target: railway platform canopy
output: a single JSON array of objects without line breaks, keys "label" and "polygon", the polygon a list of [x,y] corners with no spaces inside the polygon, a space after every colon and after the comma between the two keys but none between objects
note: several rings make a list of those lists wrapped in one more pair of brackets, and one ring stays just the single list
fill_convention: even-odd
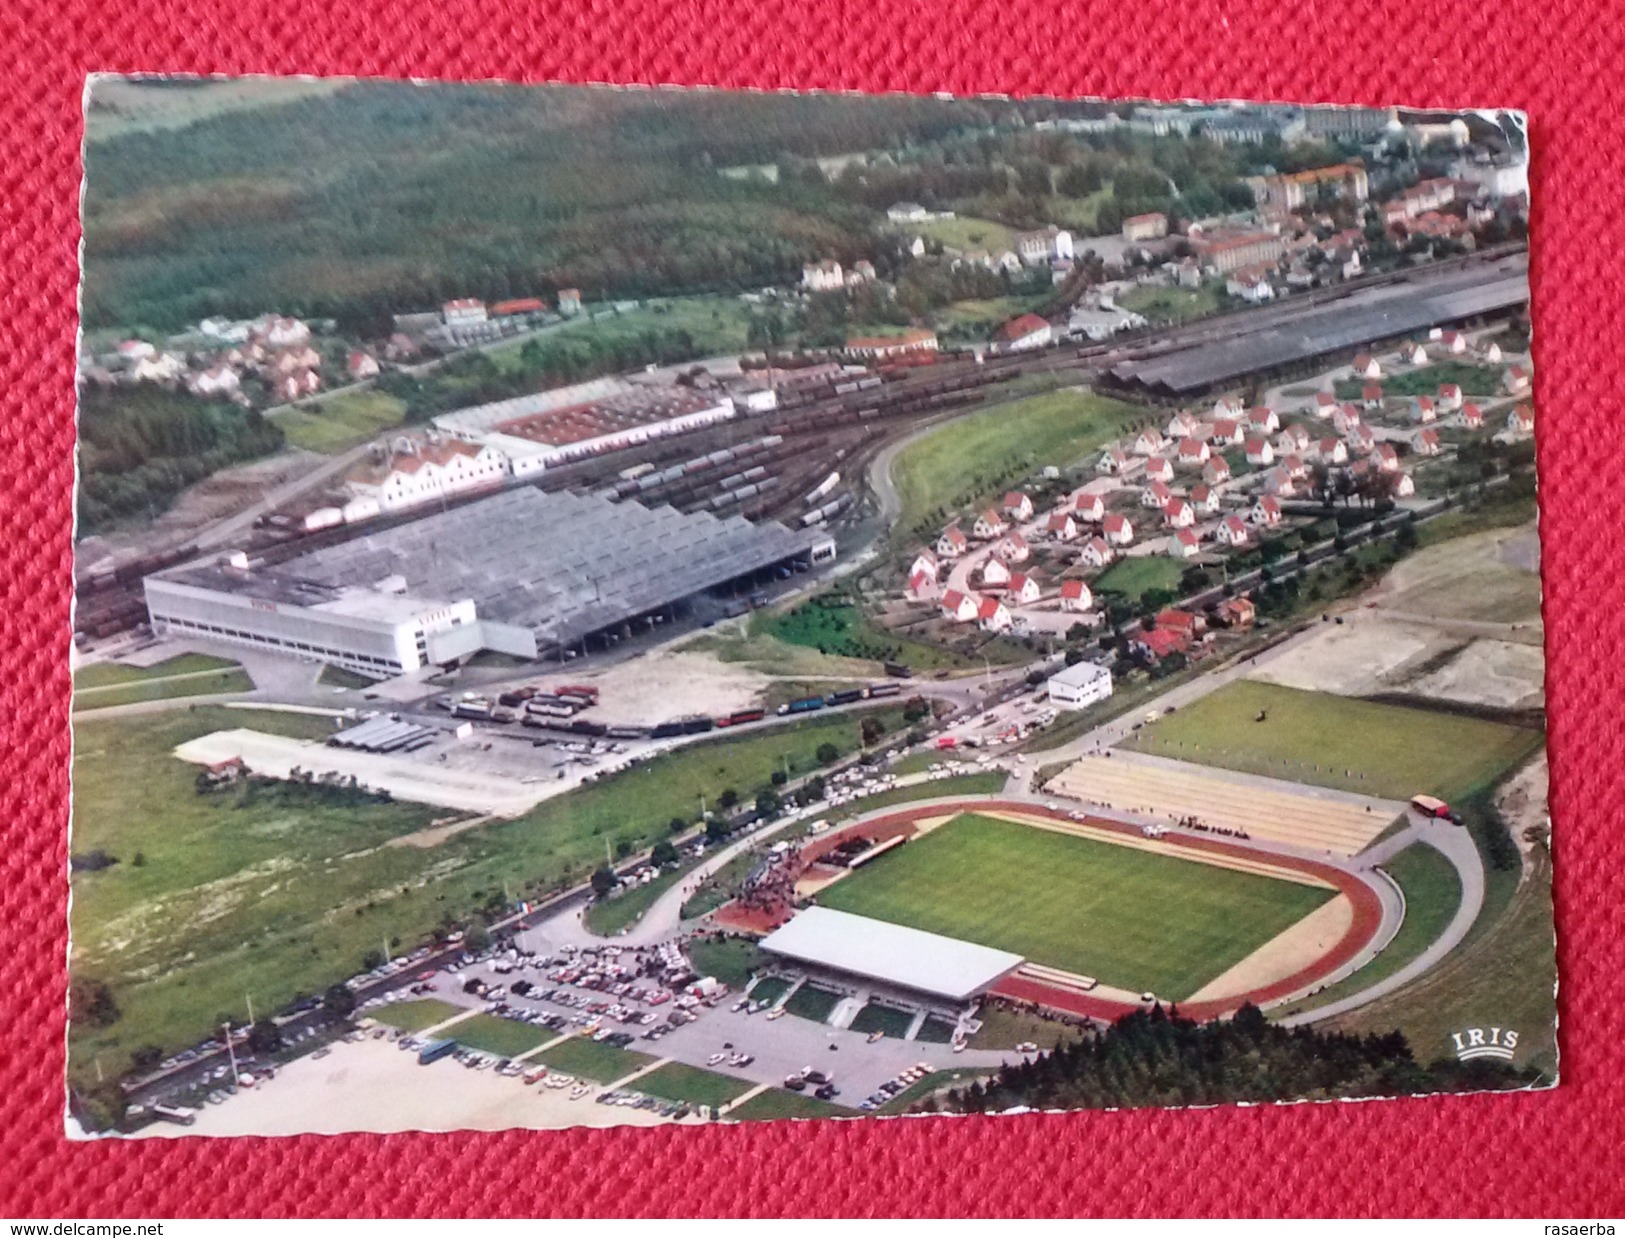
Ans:
[{"label": "railway platform canopy", "polygon": [[833,909],[814,906],[803,910],[760,942],[763,950],[794,962],[884,984],[952,1002],[963,1002],[988,989],[1025,962],[1021,955]]},{"label": "railway platform canopy", "polygon": [[1204,342],[1116,365],[1108,374],[1113,384],[1177,398],[1217,389],[1248,375],[1351,351],[1370,343],[1512,310],[1529,300],[1527,252],[1433,276],[1419,271],[1414,278],[1356,290],[1343,297],[1288,312],[1289,306],[1275,306],[1263,312],[1243,311]]}]

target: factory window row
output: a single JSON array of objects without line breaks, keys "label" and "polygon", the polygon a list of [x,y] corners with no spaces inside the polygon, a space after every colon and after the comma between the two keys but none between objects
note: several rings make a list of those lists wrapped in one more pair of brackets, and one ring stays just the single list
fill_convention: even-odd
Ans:
[{"label": "factory window row", "polygon": [[266,636],[262,634],[156,614],[151,616],[154,623],[201,634],[249,642],[260,645],[318,655],[340,661],[365,663],[374,666],[399,671],[403,669],[399,661],[337,649]]}]

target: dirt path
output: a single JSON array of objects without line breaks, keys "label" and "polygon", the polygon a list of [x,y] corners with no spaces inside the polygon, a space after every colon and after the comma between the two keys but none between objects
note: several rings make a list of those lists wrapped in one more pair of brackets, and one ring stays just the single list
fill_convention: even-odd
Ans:
[{"label": "dirt path", "polygon": [[1188,1000],[1195,1001],[1221,1000],[1257,990],[1308,967],[1325,955],[1349,930],[1353,923],[1353,907],[1347,897],[1339,895],[1306,916],[1200,989]]}]

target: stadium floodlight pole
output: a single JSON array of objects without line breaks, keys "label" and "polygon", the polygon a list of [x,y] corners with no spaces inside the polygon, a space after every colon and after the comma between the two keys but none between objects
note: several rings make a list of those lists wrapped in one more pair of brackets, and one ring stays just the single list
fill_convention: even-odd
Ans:
[{"label": "stadium floodlight pole", "polygon": [[222,1026],[234,1085],[241,1084],[232,1039],[230,1022],[226,1021]]}]

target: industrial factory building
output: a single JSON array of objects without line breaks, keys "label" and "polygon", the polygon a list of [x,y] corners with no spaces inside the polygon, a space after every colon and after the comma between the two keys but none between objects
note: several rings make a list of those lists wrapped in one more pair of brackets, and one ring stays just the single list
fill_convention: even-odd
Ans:
[{"label": "industrial factory building", "polygon": [[161,635],[192,636],[308,657],[385,678],[488,650],[526,658],[564,656],[627,636],[636,628],[676,617],[700,593],[753,586],[774,573],[833,561],[834,540],[815,531],[702,514],[684,515],[670,508],[522,488],[267,567],[238,556],[223,564],[175,569],[146,578],[146,599],[153,630]]}]

